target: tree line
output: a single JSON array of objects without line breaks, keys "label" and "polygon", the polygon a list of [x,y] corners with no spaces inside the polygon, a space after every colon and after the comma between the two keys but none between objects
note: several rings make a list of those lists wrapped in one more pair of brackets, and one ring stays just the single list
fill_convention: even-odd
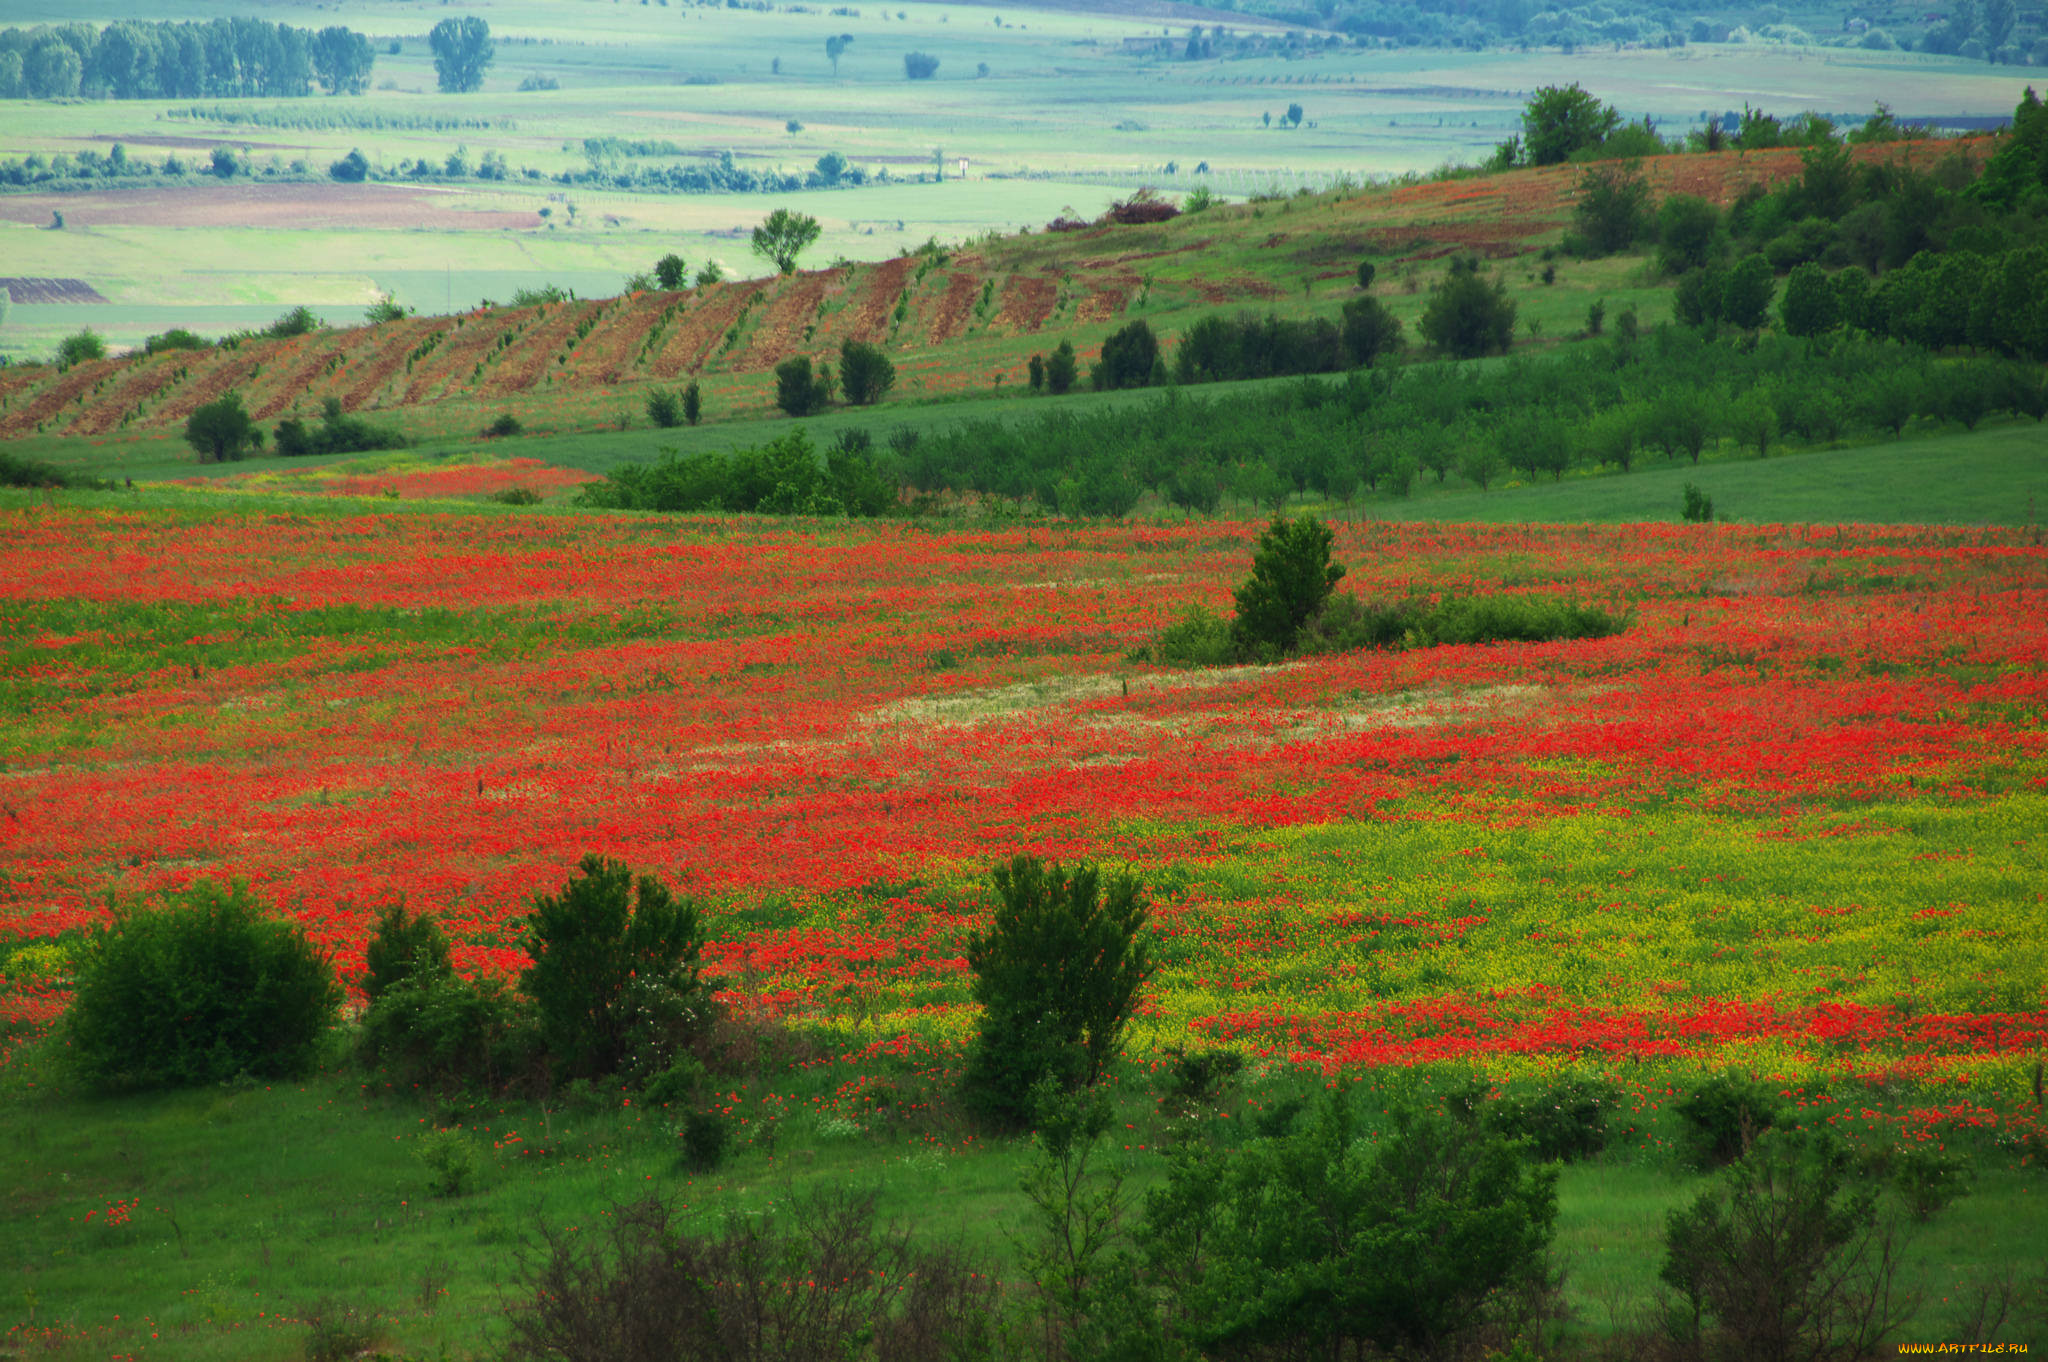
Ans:
[{"label": "tree line", "polygon": [[311,31],[264,20],[238,17],[198,21],[115,21],[102,29],[83,23],[0,30],[0,98],[68,98],[80,96],[119,99],[270,96],[297,97],[310,95],[316,85],[328,94],[361,94],[369,88],[375,56],[367,37],[339,25]]},{"label": "tree line", "polygon": [[1915,421],[1973,426],[1995,411],[2048,415],[2041,373],[2025,364],[1987,357],[1941,358],[1916,345],[1837,335],[1824,345],[1778,334],[1712,339],[1690,328],[1663,327],[1635,336],[1620,334],[1539,360],[1515,360],[1482,371],[1440,366],[1364,371],[1212,397],[1173,388],[1139,405],[1095,412],[1055,411],[1011,424],[989,419],[890,439],[881,471],[919,493],[968,493],[1030,501],[1060,515],[1126,516],[1148,492],[1190,513],[1211,513],[1228,503],[1275,510],[1302,494],[1348,503],[1361,495],[1406,496],[1420,480],[1458,478],[1485,489],[1513,474],[1532,480],[1600,466],[1623,472],[1654,459],[1696,462],[1723,442],[1763,458],[1790,444],[1825,445],[1849,435],[1892,436]]}]

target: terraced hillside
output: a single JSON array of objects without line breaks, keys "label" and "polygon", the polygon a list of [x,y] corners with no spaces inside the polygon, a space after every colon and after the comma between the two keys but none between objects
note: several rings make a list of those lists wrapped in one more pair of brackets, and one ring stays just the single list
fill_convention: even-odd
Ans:
[{"label": "terraced hillside", "polygon": [[[36,434],[106,437],[173,430],[198,406],[234,390],[261,421],[315,414],[330,397],[350,411],[379,413],[417,439],[470,435],[502,411],[537,429],[593,429],[635,419],[649,387],[697,378],[711,419],[768,410],[774,364],[793,353],[827,357],[845,340],[869,341],[890,351],[900,370],[896,401],[987,391],[1023,381],[1028,357],[1065,335],[1086,358],[1110,330],[1143,315],[1170,339],[1183,320],[1217,308],[1333,313],[1352,292],[1358,261],[1372,258],[1395,311],[1418,311],[1435,260],[1470,252],[1504,264],[1554,245],[1569,218],[1582,173],[1578,167],[1549,168],[1217,207],[1154,224],[1097,226],[981,240],[968,247],[771,278],[520,308],[507,307],[78,364],[0,369],[0,439]],[[1750,185],[1770,185],[1800,173],[1799,151],[1653,157],[1641,166],[1656,195],[1683,191],[1727,204]],[[1983,142],[1910,142],[1853,149],[1861,161],[1893,160],[1925,167],[1948,155],[1981,156]],[[1621,284],[1591,267],[1571,265],[1565,290]]]}]

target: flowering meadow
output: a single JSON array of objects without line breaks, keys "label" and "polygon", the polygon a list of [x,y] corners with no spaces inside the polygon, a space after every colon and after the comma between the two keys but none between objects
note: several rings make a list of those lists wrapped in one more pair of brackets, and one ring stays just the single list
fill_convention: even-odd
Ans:
[{"label": "flowering meadow", "polygon": [[[2040,932],[2048,807],[2041,706],[2048,684],[2048,551],[2025,532],[1934,528],[1336,526],[1343,592],[1555,595],[1633,613],[1611,639],[1359,653],[1268,667],[1173,673],[1125,657],[1194,602],[1227,612],[1259,524],[970,527],[475,512],[366,514],[315,497],[302,513],[19,507],[0,538],[0,936],[55,939],[199,877],[243,877],[355,973],[376,911],[397,895],[444,918],[466,971],[515,972],[518,917],[590,850],[657,871],[708,902],[711,965],[726,999],[847,1055],[949,1052],[972,1031],[962,942],[982,919],[987,866],[1017,851],[1127,863],[1146,878],[1165,964],[1143,998],[1133,1055],[1217,1044],[1323,1071],[1454,1061],[1502,1076],[1567,1067],[1681,1076],[1728,1066],[1811,1084],[1853,1077],[1951,1086],[1958,1120],[2013,1112],[2048,1041],[2048,951]],[[15,969],[4,1004],[17,1025],[60,1010],[62,986]]]}]

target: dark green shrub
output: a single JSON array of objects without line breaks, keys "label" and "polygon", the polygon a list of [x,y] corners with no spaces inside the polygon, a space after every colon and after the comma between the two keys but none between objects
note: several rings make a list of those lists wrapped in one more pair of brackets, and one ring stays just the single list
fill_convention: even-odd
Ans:
[{"label": "dark green shrub", "polygon": [[1901,1149],[1891,1161],[1891,1180],[1910,1213],[1916,1220],[1925,1221],[1967,1191],[1971,1172],[1969,1162],[1942,1147],[1916,1143]]},{"label": "dark green shrub", "polygon": [[65,369],[77,364],[105,358],[107,353],[103,338],[87,327],[60,340],[56,356],[59,369]]},{"label": "dark green shrub", "polygon": [[667,291],[676,291],[685,287],[686,273],[686,263],[683,258],[673,253],[669,253],[660,258],[655,264],[654,275],[660,289]]},{"label": "dark green shrub", "polygon": [[1420,598],[1393,598],[1368,601],[1355,596],[1333,593],[1303,628],[1296,642],[1300,652],[1315,654],[1346,652],[1361,649],[1390,649],[1404,646],[1411,632],[1418,628],[1430,609],[1427,600]]},{"label": "dark green shrub", "polygon": [[305,305],[293,307],[263,330],[262,335],[273,338],[289,338],[307,334],[324,326],[324,322]]},{"label": "dark green shrub", "polygon": [[1691,1162],[1702,1168],[1717,1168],[1740,1158],[1757,1136],[1776,1125],[1784,1113],[1778,1093],[1746,1077],[1725,1073],[1708,1078],[1671,1108],[1685,1123],[1685,1150]]},{"label": "dark green shrub", "polygon": [[1692,483],[1687,482],[1683,489],[1682,519],[1689,523],[1710,523],[1714,517],[1712,499]]},{"label": "dark green shrub", "polygon": [[515,487],[501,490],[490,495],[489,500],[499,504],[518,506],[537,505],[543,499],[538,492],[528,487]]},{"label": "dark green shrub", "polygon": [[80,958],[73,1005],[65,1021],[73,1060],[89,1081],[108,1086],[172,1086],[223,1081],[241,1074],[278,1078],[306,1071],[314,1061],[316,1044],[336,1015],[342,996],[330,965],[295,923],[265,915],[241,883],[227,888],[203,882],[160,910],[128,913],[93,938]]},{"label": "dark green shrub", "polygon": [[712,1019],[710,991],[697,972],[704,935],[695,903],[677,898],[653,876],[635,877],[625,864],[588,854],[560,894],[537,896],[521,942],[534,962],[520,977],[520,987],[533,1004],[546,1047],[559,1072],[580,1077],[610,1074],[630,1066],[646,1074],[656,1073]]},{"label": "dark green shrub", "polygon": [[1647,183],[1633,164],[1621,164],[1585,170],[1579,179],[1573,220],[1591,255],[1608,255],[1627,249],[1652,231]]},{"label": "dark green shrub", "polygon": [[1027,367],[1028,385],[1034,393],[1044,390],[1046,379],[1046,363],[1043,355],[1035,353],[1029,357]]},{"label": "dark green shrub", "polygon": [[1245,1057],[1234,1050],[1203,1050],[1190,1053],[1179,1048],[1168,1050],[1169,1062],[1164,1095],[1169,1103],[1183,1112],[1192,1113],[1213,1109],[1221,1100],[1230,1083],[1244,1067]]},{"label": "dark green shrub", "polygon": [[1371,288],[1376,276],[1376,267],[1371,260],[1361,260],[1356,270],[1357,287],[1363,291]]},{"label": "dark green shrub", "polygon": [[261,447],[263,436],[243,407],[238,393],[230,391],[214,402],[203,404],[189,413],[184,430],[184,438],[204,460],[224,461],[241,459],[247,452]]},{"label": "dark green shrub", "polygon": [[687,1167],[696,1172],[712,1172],[724,1162],[733,1142],[733,1128],[730,1118],[716,1112],[690,1112],[678,1132],[680,1157]]},{"label": "dark green shrub", "polygon": [[847,403],[858,406],[869,405],[881,399],[894,384],[896,375],[893,364],[877,346],[850,339],[841,342],[840,388]]},{"label": "dark green shrub", "polygon": [[659,428],[672,428],[682,423],[683,417],[681,402],[673,390],[655,389],[650,391],[646,399],[645,408],[651,422]]},{"label": "dark green shrub", "polygon": [[1178,622],[1162,631],[1146,654],[1163,665],[1186,668],[1226,666],[1233,662],[1237,656],[1229,622],[1198,603]]},{"label": "dark green shrub", "polygon": [[1148,386],[1159,361],[1159,347],[1155,336],[1145,321],[1135,320],[1112,334],[1103,342],[1100,363],[1092,370],[1097,388],[1110,390]]},{"label": "dark green shrub", "polygon": [[1178,1287],[1179,1329],[1203,1356],[1320,1358],[1372,1355],[1407,1357],[1478,1356],[1471,1344],[1492,1328],[1508,1332],[1528,1323],[1549,1284],[1548,1253],[1557,1214],[1555,1169],[1534,1167],[1519,1146],[1473,1123],[1397,1106],[1377,1139],[1369,1138],[1348,1090],[1325,1093],[1313,1118],[1222,1155],[1194,1150],[1174,1163],[1164,1186],[1148,1196],[1144,1240],[1155,1276]]},{"label": "dark green shrub", "polygon": [[150,337],[145,342],[145,352],[152,354],[173,350],[198,350],[207,348],[208,342],[190,330],[179,328],[175,328]]},{"label": "dark green shrub", "polygon": [[372,937],[365,950],[365,969],[358,985],[372,1005],[387,990],[415,974],[450,974],[450,943],[437,922],[425,914],[409,914],[403,899],[388,904],[381,912]]},{"label": "dark green shrub", "polygon": [[1046,364],[1046,388],[1052,395],[1062,395],[1070,391],[1078,376],[1078,361],[1071,342],[1063,339],[1048,358]]},{"label": "dark green shrub", "polygon": [[1480,276],[1477,257],[1461,257],[1454,260],[1445,278],[1433,287],[1419,328],[1426,341],[1437,349],[1456,358],[1472,358],[1507,351],[1512,339],[1517,308],[1507,295],[1505,280],[1497,276],[1490,284]]},{"label": "dark green shrub", "polygon": [[1900,1259],[1893,1227],[1879,1220],[1875,1191],[1846,1185],[1846,1158],[1836,1141],[1820,1132],[1768,1132],[1689,1207],[1668,1213],[1661,1280],[1677,1294],[1669,1309],[1668,1329],[1689,1355],[1740,1358],[1747,1362],[1849,1362],[1875,1355],[1885,1339],[1911,1315],[1918,1301],[1896,1283]]},{"label": "dark green shrub", "polygon": [[684,418],[687,424],[694,426],[699,423],[702,413],[702,396],[698,381],[692,380],[684,389],[682,397]]},{"label": "dark green shrub", "polygon": [[1342,336],[1344,349],[1351,365],[1369,367],[1381,358],[1398,353],[1405,344],[1400,320],[1376,297],[1363,297],[1349,300],[1342,307]]},{"label": "dark green shrub", "polygon": [[1505,641],[1534,642],[1606,637],[1624,630],[1629,617],[1612,615],[1602,609],[1541,597],[1496,596],[1483,598],[1447,598],[1430,610],[1416,630],[1418,646],[1477,644]]},{"label": "dark green shrub", "polygon": [[775,1213],[725,1217],[709,1233],[690,1229],[677,1206],[657,1198],[613,1207],[584,1228],[545,1232],[536,1252],[519,1255],[518,1302],[509,1312],[508,1360],[516,1362],[765,1362],[771,1359],[885,1359],[889,1362],[993,1362],[1023,1354],[1005,1348],[1007,1303],[997,1277],[956,1250],[926,1249],[874,1217],[874,1195],[836,1192],[785,1199]]},{"label": "dark green shrub", "polygon": [[1276,661],[1295,652],[1297,638],[1303,627],[1322,607],[1346,569],[1331,560],[1332,531],[1320,521],[1306,516],[1294,521],[1278,517],[1263,531],[1255,548],[1251,574],[1234,592],[1236,611],[1231,632],[1238,657],[1247,661]]},{"label": "dark green shrub", "polygon": [[74,485],[75,477],[56,467],[31,458],[0,449],[0,486],[29,487],[65,487]]},{"label": "dark green shrub", "polygon": [[1034,1118],[1033,1088],[1046,1080],[1068,1090],[1093,1084],[1120,1052],[1124,1030],[1135,1008],[1137,991],[1156,968],[1137,882],[1125,875],[1105,879],[1094,865],[1048,865],[1026,855],[994,869],[992,877],[998,900],[989,929],[972,936],[964,954],[975,977],[971,994],[983,1010],[979,1031],[970,1048],[964,1084],[970,1106],[984,1119],[999,1126],[1018,1128]]},{"label": "dark green shrub", "polygon": [[1546,1161],[1575,1161],[1596,1156],[1607,1146],[1607,1113],[1618,1106],[1621,1094],[1609,1083],[1570,1077],[1532,1091],[1510,1091],[1476,1109],[1489,1128],[1508,1138],[1526,1142],[1537,1158]]},{"label": "dark green shrub", "polygon": [[791,356],[775,366],[777,405],[789,415],[802,417],[821,411],[831,400],[833,385],[830,365],[821,365],[815,375],[810,359],[804,356]]},{"label": "dark green shrub", "polygon": [[359,1039],[359,1056],[364,1063],[384,1068],[395,1085],[428,1089],[503,1088],[527,1076],[536,1066],[540,1043],[528,1010],[503,982],[488,978],[466,981],[449,970],[416,970],[382,991],[364,1014]]},{"label": "dark green shrub", "polygon": [[486,437],[499,438],[522,435],[524,427],[517,417],[506,411],[497,415],[483,432]]}]

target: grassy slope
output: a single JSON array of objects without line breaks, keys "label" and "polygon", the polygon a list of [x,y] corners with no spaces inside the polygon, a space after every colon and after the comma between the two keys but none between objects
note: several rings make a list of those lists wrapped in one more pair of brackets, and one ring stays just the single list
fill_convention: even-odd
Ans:
[{"label": "grassy slope", "polygon": [[[338,396],[352,410],[375,411],[423,441],[464,437],[508,409],[536,430],[587,431],[637,421],[648,387],[698,377],[714,421],[772,412],[772,365],[792,353],[829,357],[843,339],[871,340],[891,352],[900,370],[894,402],[986,395],[1023,384],[1027,357],[1066,336],[1086,358],[1112,330],[1140,317],[1169,339],[1206,312],[1244,308],[1334,318],[1354,292],[1354,270],[1362,258],[1378,264],[1377,291],[1412,328],[1449,253],[1474,250],[1500,261],[1522,307],[1522,349],[1544,349],[1577,332],[1593,299],[1659,320],[1668,289],[1635,258],[1559,263],[1553,284],[1540,283],[1538,256],[1566,225],[1578,170],[1557,166],[1482,179],[1328,193],[1216,208],[1161,224],[987,238],[943,261],[887,262],[559,310],[503,309],[453,323],[418,320],[157,360],[108,360],[59,375],[52,369],[0,374],[0,439],[67,433],[106,440],[179,427],[193,404],[232,388],[264,417],[315,413],[323,397]],[[1645,167],[1654,188],[1730,199],[1742,185],[1797,174],[1797,152],[1654,157]],[[1912,144],[1869,151],[1927,162],[1950,151],[1945,144]]]},{"label": "grassy slope", "polygon": [[[667,1113],[609,1106],[431,1105],[374,1096],[346,1074],[326,1074],[293,1088],[227,1089],[109,1101],[18,1091],[0,1109],[0,1256],[23,1289],[0,1318],[21,1324],[32,1301],[39,1325],[148,1358],[265,1359],[299,1356],[306,1317],[326,1303],[380,1314],[384,1341],[425,1355],[475,1356],[489,1343],[516,1272],[517,1251],[539,1228],[587,1224],[609,1204],[652,1193],[673,1198],[698,1217],[767,1211],[806,1190],[875,1187],[883,1214],[912,1223],[923,1236],[956,1240],[1012,1277],[1023,1215],[1016,1181],[1031,1159],[1026,1145],[895,1135],[838,1137],[798,1118],[771,1151],[747,1147],[715,1175],[680,1168]],[[1558,1245],[1578,1330],[1596,1335],[1635,1325],[1654,1288],[1664,1214],[1704,1185],[1660,1148],[1676,1131],[1656,1117],[1641,1142],[1564,1172]],[[1996,1156],[1980,1161],[1977,1190],[1916,1234],[1907,1272],[1928,1299],[1913,1336],[1937,1335],[1962,1284],[2002,1265],[2048,1257],[2048,1217],[2017,1213],[2048,1193],[2039,1171]],[[438,1200],[414,1151],[421,1133],[445,1121],[468,1126],[482,1155],[474,1192]],[[1125,1164],[1139,1193],[1163,1175],[1156,1151],[1166,1136],[1149,1100],[1133,1092],[1119,1106],[1133,1149]],[[750,1101],[771,1089],[799,1106],[814,1097],[801,1073],[741,1084]],[[85,1213],[131,1197],[139,1200],[125,1228],[85,1220]]]}]

